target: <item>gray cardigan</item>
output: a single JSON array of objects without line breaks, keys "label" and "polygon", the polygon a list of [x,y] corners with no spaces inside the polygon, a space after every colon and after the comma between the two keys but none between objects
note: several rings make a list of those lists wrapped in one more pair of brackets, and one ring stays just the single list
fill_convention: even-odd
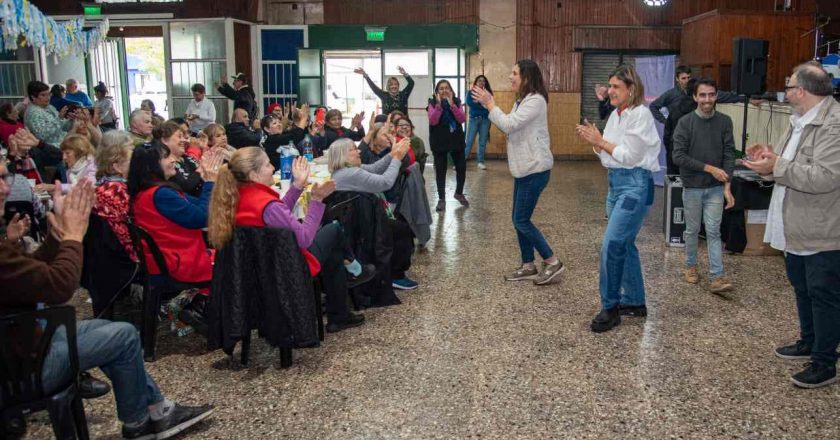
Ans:
[{"label": "gray cardigan", "polygon": [[364,164],[358,167],[348,167],[337,170],[332,174],[332,179],[336,185],[336,190],[341,191],[353,191],[371,193],[383,192],[389,190],[394,184],[399,173],[401,162],[392,160],[390,153],[373,164]]}]

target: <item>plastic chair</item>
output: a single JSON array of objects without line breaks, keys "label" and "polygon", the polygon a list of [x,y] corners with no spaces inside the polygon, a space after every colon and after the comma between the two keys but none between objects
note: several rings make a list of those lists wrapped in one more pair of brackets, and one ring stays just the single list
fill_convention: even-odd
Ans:
[{"label": "plastic chair", "polygon": [[[77,350],[75,309],[70,306],[60,306],[0,317],[0,353],[2,357],[0,364],[0,400],[4,430],[9,426],[11,421],[33,412],[48,410],[55,437],[59,439],[89,439],[89,434],[81,396],[79,390],[79,362]],[[67,337],[69,364],[72,379],[68,385],[51,394],[47,394],[43,389],[41,378],[45,359],[49,352],[55,332],[63,325]]]},{"label": "plastic chair", "polygon": [[[176,294],[181,291],[196,288],[206,288],[210,287],[210,281],[199,283],[185,283],[171,279],[163,254],[149,233],[141,227],[129,221],[129,226],[135,250],[139,258],[142,272],[146,274],[143,286],[143,316],[141,326],[141,338],[144,350],[144,360],[151,363],[156,359],[155,352],[158,322],[158,315],[162,294]],[[160,271],[158,281],[153,282],[147,267],[142,243],[145,243]]]}]

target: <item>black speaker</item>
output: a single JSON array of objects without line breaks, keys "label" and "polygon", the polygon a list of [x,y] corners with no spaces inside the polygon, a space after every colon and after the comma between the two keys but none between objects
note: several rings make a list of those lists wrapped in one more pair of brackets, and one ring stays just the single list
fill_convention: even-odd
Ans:
[{"label": "black speaker", "polygon": [[731,70],[731,88],[739,94],[748,95],[754,95],[763,94],[766,90],[766,76],[768,57],[769,41],[744,38],[734,38],[733,43],[733,56]]}]

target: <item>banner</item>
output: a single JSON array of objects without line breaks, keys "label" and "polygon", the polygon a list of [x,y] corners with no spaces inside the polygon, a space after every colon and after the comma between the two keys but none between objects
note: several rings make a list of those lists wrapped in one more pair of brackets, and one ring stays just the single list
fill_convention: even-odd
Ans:
[{"label": "banner", "polygon": [[97,27],[84,31],[84,18],[80,17],[67,21],[59,23],[52,18],[45,15],[27,0],[0,0],[0,24],[2,24],[2,34],[0,34],[0,46],[3,50],[12,51],[22,47],[44,48],[47,54],[54,54],[60,57],[71,55],[81,55],[89,52],[98,46],[105,37],[109,27],[108,20],[104,19]]},{"label": "banner", "polygon": [[[659,96],[668,90],[674,87],[675,65],[675,55],[668,56],[648,57],[635,58],[635,67],[645,88],[645,103],[648,105]],[[656,122],[657,130],[660,137],[660,149],[659,160],[661,171],[654,174],[654,181],[657,186],[663,186],[666,167],[666,154],[664,146],[662,142],[664,128],[663,124]]]}]

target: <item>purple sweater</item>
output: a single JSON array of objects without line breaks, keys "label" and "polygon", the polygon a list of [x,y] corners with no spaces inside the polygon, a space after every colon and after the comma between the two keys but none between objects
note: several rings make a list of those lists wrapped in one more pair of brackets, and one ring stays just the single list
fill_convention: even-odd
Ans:
[{"label": "purple sweater", "polygon": [[308,248],[310,247],[319,228],[325,209],[325,205],[321,202],[313,200],[309,202],[307,215],[302,223],[295,217],[292,211],[298,199],[303,191],[292,185],[283,198],[282,202],[279,200],[268,204],[263,212],[263,220],[267,226],[277,228],[290,229],[295,235],[299,248]]},{"label": "purple sweater", "polygon": [[[427,108],[429,123],[432,126],[437,125],[440,121],[440,119],[443,113],[443,109],[440,103],[434,104],[430,103]],[[464,123],[466,118],[463,108],[460,106],[451,106],[450,108],[454,117],[456,121],[460,124]]]}]

